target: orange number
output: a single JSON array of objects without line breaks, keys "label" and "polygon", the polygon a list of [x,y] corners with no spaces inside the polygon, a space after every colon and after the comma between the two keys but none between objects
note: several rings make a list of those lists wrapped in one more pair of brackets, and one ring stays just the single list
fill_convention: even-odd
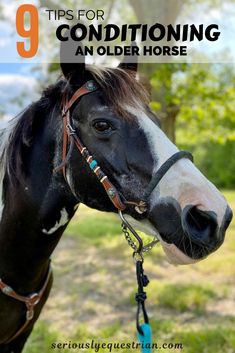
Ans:
[{"label": "orange number", "polygon": [[[17,50],[20,56],[26,58],[30,58],[36,55],[38,48],[38,34],[39,30],[38,23],[38,11],[36,7],[30,4],[26,4],[19,7],[16,14],[16,28],[17,32],[21,37],[25,38],[29,38],[30,42],[29,45],[29,49],[25,49],[26,43],[27,42],[17,42]],[[25,13],[29,13],[30,16],[29,27],[27,30],[25,27]]]}]

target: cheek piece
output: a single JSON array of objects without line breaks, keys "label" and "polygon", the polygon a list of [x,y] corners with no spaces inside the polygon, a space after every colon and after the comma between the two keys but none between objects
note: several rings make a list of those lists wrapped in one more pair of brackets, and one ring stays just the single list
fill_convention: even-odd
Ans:
[{"label": "cheek piece", "polygon": [[[128,205],[133,205],[137,213],[144,214],[148,209],[148,202],[153,191],[170,168],[179,160],[185,158],[190,159],[193,163],[193,157],[191,153],[187,151],[180,151],[174,154],[162,164],[151,180],[145,191],[143,198],[139,201],[127,201],[110,181],[96,161],[83,144],[78,135],[75,129],[71,115],[70,110],[77,101],[83,96],[99,89],[95,81],[90,80],[77,90],[70,99],[64,94],[62,101],[63,134],[62,153],[62,161],[60,165],[54,169],[54,172],[62,171],[64,177],[67,183],[66,174],[66,166],[69,161],[75,146],[88,165],[102,185],[106,192],[110,200],[118,211],[122,224],[122,229],[128,243],[134,251],[133,255],[136,265],[136,274],[138,289],[136,294],[137,310],[136,319],[137,335],[141,345],[141,349],[142,353],[151,353],[152,337],[151,328],[145,306],[145,301],[147,297],[144,287],[148,285],[149,281],[147,277],[144,273],[143,264],[143,253],[149,251],[159,241],[156,238],[145,246],[142,239],[126,219],[123,212]],[[140,325],[140,312],[142,310],[144,324]]]}]

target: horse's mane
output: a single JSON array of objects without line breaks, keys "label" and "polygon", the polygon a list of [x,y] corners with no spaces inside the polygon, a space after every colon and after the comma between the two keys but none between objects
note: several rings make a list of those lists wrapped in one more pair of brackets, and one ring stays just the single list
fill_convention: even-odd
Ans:
[{"label": "horse's mane", "polygon": [[103,92],[106,98],[108,104],[119,116],[123,117],[127,117],[130,115],[127,109],[129,107],[137,108],[149,103],[149,96],[146,90],[142,84],[135,78],[135,73],[130,71],[119,68],[109,68],[94,66],[92,65],[87,67],[87,69],[91,74]]},{"label": "horse's mane", "polygon": [[[25,150],[32,145],[38,124],[41,124],[44,116],[52,111],[53,107],[57,104],[59,108],[63,93],[67,91],[71,94],[73,89],[67,81],[60,79],[57,83],[50,86],[44,90],[40,99],[30,105],[20,114],[5,124],[3,128],[0,127],[0,180],[6,171],[11,181],[19,180],[22,173],[23,154]],[[127,107],[137,107],[148,103],[148,94],[142,85],[137,81],[132,73],[120,68],[105,68],[89,65],[85,68],[98,84],[104,95],[109,106],[121,117],[128,117]]]},{"label": "horse's mane", "polygon": [[10,180],[14,185],[17,180],[19,180],[22,173],[23,156],[26,149],[32,145],[37,129],[38,125],[43,123],[43,120],[46,114],[50,112],[62,95],[63,89],[65,86],[65,82],[60,80],[55,84],[50,86],[43,91],[41,98],[37,101],[29,105],[25,110],[15,117],[10,120],[0,124],[0,184],[6,171]]}]

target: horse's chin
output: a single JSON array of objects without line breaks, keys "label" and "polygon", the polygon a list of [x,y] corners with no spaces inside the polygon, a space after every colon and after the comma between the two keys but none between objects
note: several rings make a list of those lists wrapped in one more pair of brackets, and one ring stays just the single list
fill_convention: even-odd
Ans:
[{"label": "horse's chin", "polygon": [[126,218],[134,228],[143,232],[147,235],[153,236],[158,238],[166,255],[167,259],[171,264],[178,265],[182,265],[193,264],[203,259],[194,259],[190,257],[187,255],[174,244],[172,243],[168,243],[162,239],[156,228],[154,228],[152,224],[148,221],[146,220],[142,221],[138,221],[131,217],[132,216],[125,215]]},{"label": "horse's chin", "polygon": [[158,235],[158,238],[160,242],[168,260],[171,264],[178,265],[186,265],[195,263],[201,260],[199,259],[194,259],[190,257],[187,255],[174,244],[170,244],[166,242]]}]

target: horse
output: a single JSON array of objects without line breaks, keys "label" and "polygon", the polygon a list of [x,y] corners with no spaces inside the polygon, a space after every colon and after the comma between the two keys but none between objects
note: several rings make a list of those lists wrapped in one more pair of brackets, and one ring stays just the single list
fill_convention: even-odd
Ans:
[{"label": "horse", "polygon": [[[5,124],[0,133],[1,156],[0,258],[0,353],[21,353],[48,297],[52,286],[53,277],[50,265],[50,257],[80,203],[104,212],[122,212],[133,226],[159,239],[169,261],[175,264],[189,264],[203,259],[220,247],[224,240],[225,232],[232,218],[232,213],[225,199],[211,182],[206,179],[192,162],[187,153],[181,153],[175,145],[168,139],[161,129],[159,121],[149,107],[149,100],[147,92],[137,78],[137,62],[131,63],[124,60],[117,68],[106,68],[85,64],[85,58],[80,63],[61,63],[62,77],[54,84],[44,90],[40,99],[29,106],[17,117]],[[156,174],[158,181],[153,183],[148,198],[144,200],[146,190]]]}]

